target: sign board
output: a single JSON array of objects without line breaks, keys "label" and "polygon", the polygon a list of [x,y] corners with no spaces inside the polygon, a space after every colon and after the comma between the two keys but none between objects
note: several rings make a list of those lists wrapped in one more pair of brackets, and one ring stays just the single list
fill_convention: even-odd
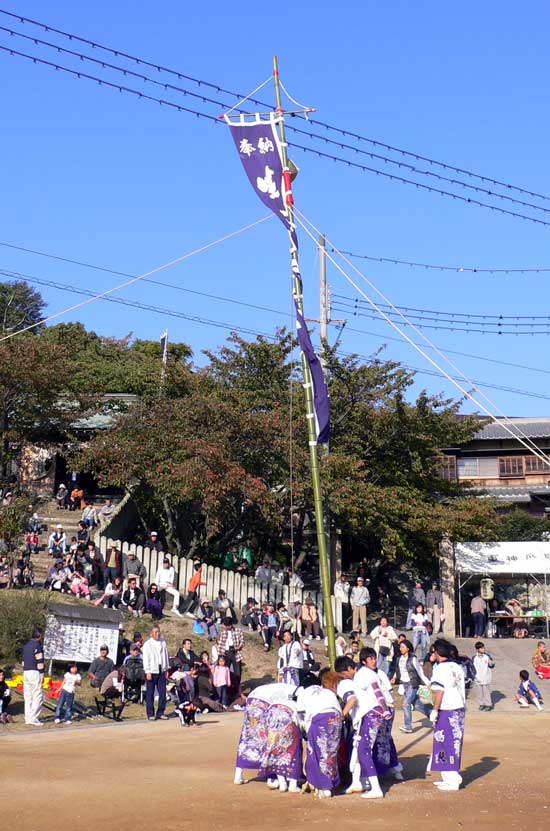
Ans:
[{"label": "sign board", "polygon": [[[109,648],[109,653],[115,662],[118,648],[120,616],[115,617],[112,612],[103,617],[99,617],[95,609],[67,606],[49,607],[44,642],[44,652],[46,660],[73,661],[81,663],[89,663],[99,656],[100,645],[106,644]],[[88,616],[86,612],[93,613]],[[63,611],[59,612],[60,607]]]},{"label": "sign board", "polygon": [[550,542],[536,541],[532,542],[456,543],[455,548],[456,571],[464,573],[481,574],[550,574]]}]

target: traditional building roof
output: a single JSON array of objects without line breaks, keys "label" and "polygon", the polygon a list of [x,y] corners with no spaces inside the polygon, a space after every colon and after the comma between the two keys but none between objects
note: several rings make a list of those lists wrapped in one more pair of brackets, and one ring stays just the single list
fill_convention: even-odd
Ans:
[{"label": "traditional building roof", "polygon": [[[550,438],[550,417],[540,417],[536,418],[522,417],[512,417],[507,420],[506,425],[516,437],[525,436],[532,438]],[[493,422],[489,422],[474,435],[474,440],[509,440],[513,438],[508,431],[501,423]],[[504,419],[498,419],[499,422],[504,422]]]}]

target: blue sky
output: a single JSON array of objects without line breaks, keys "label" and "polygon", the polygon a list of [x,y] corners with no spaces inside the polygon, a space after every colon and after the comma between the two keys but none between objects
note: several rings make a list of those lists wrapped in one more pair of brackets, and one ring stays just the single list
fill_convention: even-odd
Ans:
[{"label": "blue sky", "polygon": [[[2,7],[245,94],[270,75],[272,53],[278,53],[283,80],[296,99],[316,107],[320,120],[550,196],[547,42],[550,31],[550,11],[545,3],[465,2],[458,4],[349,2],[340,6],[303,0],[278,19],[276,4],[254,3],[110,2],[83,4],[64,1],[5,3]],[[266,215],[247,182],[226,129],[0,52],[2,124],[0,135],[1,159],[0,240],[138,274]],[[397,259],[494,268],[550,267],[550,229],[427,193],[297,152],[292,155],[301,170],[294,191],[298,207],[342,249]],[[290,302],[287,245],[284,228],[273,220],[163,273],[166,282],[279,310],[282,314],[263,312],[158,286],[138,284],[120,293],[124,297],[269,333],[288,320]],[[475,314],[533,315],[550,313],[548,275],[471,275],[363,263],[365,273],[397,304]],[[223,343],[224,330],[100,301],[69,316],[102,334],[156,339],[166,326],[172,338],[190,343],[200,363],[202,350]],[[499,336],[425,331],[440,347],[547,370],[548,336]],[[0,267],[101,292],[116,284],[119,278],[0,247]],[[410,347],[385,338],[394,334],[385,323],[350,318],[340,348],[368,356],[386,342],[386,356],[416,367],[429,367]],[[472,378],[547,395],[546,374],[455,356],[453,360]],[[549,413],[549,401],[495,390],[485,390],[502,411],[516,416]],[[302,262],[307,317],[318,316],[317,253],[302,233]],[[0,33],[0,43],[116,81],[117,76]],[[0,16],[0,24],[80,51],[79,46]],[[77,296],[43,288],[50,314],[78,301]],[[445,380],[419,374],[416,389],[456,394]],[[335,294],[356,295],[329,264],[329,281]],[[194,107],[189,98],[166,93],[174,101]],[[137,80],[126,79],[127,86],[144,89]],[[273,97],[268,86],[261,97]]]}]

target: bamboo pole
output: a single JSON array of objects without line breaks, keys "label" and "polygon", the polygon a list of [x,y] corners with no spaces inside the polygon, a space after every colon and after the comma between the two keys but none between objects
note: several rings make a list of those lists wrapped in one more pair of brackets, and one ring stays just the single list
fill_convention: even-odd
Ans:
[{"label": "bamboo pole", "polygon": [[[311,373],[303,352],[301,358],[305,394],[306,416],[308,431],[310,464],[313,492],[320,575],[325,617],[325,632],[328,642],[328,652],[330,666],[333,670],[336,656],[334,621],[331,598],[330,574],[323,514],[323,500],[317,448],[313,401],[313,390]],[[293,284],[293,292],[299,312],[303,315],[303,288],[298,261],[298,251],[291,241],[291,268]],[[285,135],[284,121],[282,118],[278,127],[281,141],[283,172],[288,178],[290,173]],[[277,57],[273,55],[273,72],[276,102],[276,112],[282,115],[280,86]],[[287,204],[289,223],[293,230],[295,227],[293,204]]]}]

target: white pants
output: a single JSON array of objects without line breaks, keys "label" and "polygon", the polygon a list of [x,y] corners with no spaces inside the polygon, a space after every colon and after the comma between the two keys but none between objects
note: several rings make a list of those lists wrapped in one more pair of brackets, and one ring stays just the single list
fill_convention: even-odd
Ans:
[{"label": "white pants", "polygon": [[171,595],[173,598],[173,608],[176,609],[179,607],[180,601],[180,592],[173,587],[165,587],[162,589],[167,595]]},{"label": "white pants", "polygon": [[38,721],[40,716],[43,700],[43,693],[40,674],[37,670],[29,671],[23,673],[25,724],[31,724]]}]

